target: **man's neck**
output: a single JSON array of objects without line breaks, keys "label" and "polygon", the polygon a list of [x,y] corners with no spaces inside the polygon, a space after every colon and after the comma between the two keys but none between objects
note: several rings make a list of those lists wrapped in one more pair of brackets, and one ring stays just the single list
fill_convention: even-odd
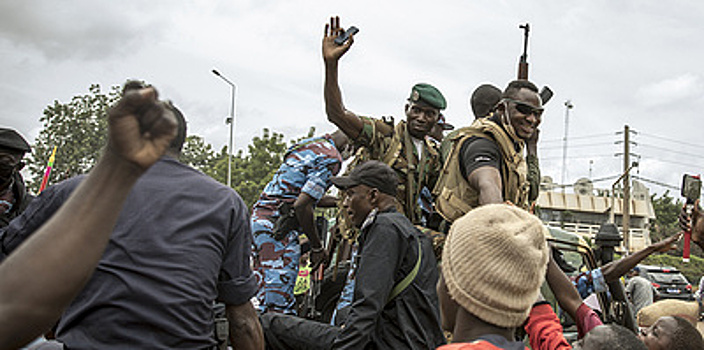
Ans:
[{"label": "man's neck", "polygon": [[457,314],[455,327],[453,333],[453,342],[470,342],[478,340],[479,337],[491,334],[501,336],[510,341],[514,338],[515,333],[513,328],[505,328],[496,326],[485,322],[471,314],[460,307]]},{"label": "man's neck", "polygon": [[173,158],[177,160],[179,160],[180,156],[180,152],[175,151],[170,149],[169,149],[163,154],[165,155]]}]

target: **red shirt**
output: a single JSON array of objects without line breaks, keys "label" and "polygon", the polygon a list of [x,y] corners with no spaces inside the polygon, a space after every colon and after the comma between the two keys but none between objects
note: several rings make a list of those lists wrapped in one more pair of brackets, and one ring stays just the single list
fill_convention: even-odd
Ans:
[{"label": "red shirt", "polygon": [[[548,303],[533,305],[528,320],[524,327],[529,336],[531,346],[533,350],[552,350],[573,349],[563,336],[562,329],[559,320]],[[445,345],[438,348],[438,350],[469,350],[476,349],[499,350],[503,349],[485,340],[478,340],[471,343],[457,343]]]}]

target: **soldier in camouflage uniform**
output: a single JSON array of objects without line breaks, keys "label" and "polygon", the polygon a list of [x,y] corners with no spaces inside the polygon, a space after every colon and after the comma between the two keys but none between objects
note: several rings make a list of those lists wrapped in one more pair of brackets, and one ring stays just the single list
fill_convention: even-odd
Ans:
[{"label": "soldier in camouflage uniform", "polygon": [[[366,160],[378,160],[390,166],[397,173],[399,180],[397,191],[397,210],[406,216],[415,225],[422,225],[422,214],[419,202],[420,193],[424,187],[432,189],[442,166],[438,147],[429,134],[437,122],[441,112],[446,108],[446,100],[440,91],[430,84],[420,83],[413,87],[405,107],[406,120],[397,123],[390,117],[379,119],[360,116],[346,109],[343,102],[338,80],[338,64],[340,59],[349,49],[354,41],[354,36],[342,45],[335,44],[335,38],[342,33],[339,17],[334,17],[326,26],[322,46],[325,70],[324,98],[328,119],[347,135],[357,150],[357,156],[348,169]],[[337,231],[344,237],[337,252],[348,251],[349,245],[354,243],[358,232],[345,216],[345,212],[341,210],[338,216]],[[337,254],[338,261],[350,257]],[[346,291],[353,291],[353,285],[347,285]]]},{"label": "soldier in camouflage uniform", "polygon": [[441,167],[438,148],[428,135],[437,122],[441,111],[446,108],[446,102],[439,90],[429,84],[421,83],[414,85],[405,108],[406,120],[395,123],[393,118],[377,119],[359,116],[344,107],[338,81],[338,61],[352,45],[354,37],[342,45],[335,44],[334,39],[343,31],[339,24],[339,18],[332,18],[330,24],[326,25],[326,31],[322,46],[326,74],[324,94],[328,119],[343,131],[357,147],[363,147],[367,160],[379,160],[390,166],[396,171],[400,181],[396,198],[399,203],[399,211],[406,215],[415,225],[421,223],[421,212],[418,203],[419,194],[423,187],[433,188]]},{"label": "soldier in camouflage uniform", "polygon": [[314,223],[314,207],[319,204],[330,184],[330,178],[339,172],[342,161],[341,151],[347,146],[348,139],[342,132],[337,131],[331,135],[306,139],[288,149],[278,171],[264,189],[254,206],[252,215],[253,251],[254,270],[259,284],[259,288],[256,296],[259,301],[259,311],[263,313],[271,311],[296,315],[294,289],[301,254],[298,234],[305,233],[311,244],[311,268],[315,269],[325,258],[326,254]]}]

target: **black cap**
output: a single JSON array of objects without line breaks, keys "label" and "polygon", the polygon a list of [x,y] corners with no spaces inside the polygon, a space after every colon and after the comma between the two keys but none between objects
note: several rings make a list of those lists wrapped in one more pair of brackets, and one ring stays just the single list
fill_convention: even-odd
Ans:
[{"label": "black cap", "polygon": [[18,153],[26,153],[31,151],[30,145],[27,142],[19,133],[12,129],[4,128],[0,127],[0,148],[8,149],[12,151],[16,151]]},{"label": "black cap", "polygon": [[373,188],[377,188],[380,192],[394,196],[396,196],[398,184],[398,177],[393,169],[381,162],[377,161],[368,161],[358,165],[346,176],[332,177],[331,182],[337,187],[343,190],[362,184]]}]

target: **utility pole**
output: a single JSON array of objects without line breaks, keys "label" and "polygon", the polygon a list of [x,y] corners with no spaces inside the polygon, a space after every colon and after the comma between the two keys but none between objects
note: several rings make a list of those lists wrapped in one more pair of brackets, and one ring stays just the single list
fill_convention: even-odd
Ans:
[{"label": "utility pole", "polygon": [[630,187],[630,133],[629,126],[625,124],[624,133],[624,173],[625,175],[623,180],[624,184],[623,210],[622,225],[624,236],[624,244],[627,254],[630,253]]}]

